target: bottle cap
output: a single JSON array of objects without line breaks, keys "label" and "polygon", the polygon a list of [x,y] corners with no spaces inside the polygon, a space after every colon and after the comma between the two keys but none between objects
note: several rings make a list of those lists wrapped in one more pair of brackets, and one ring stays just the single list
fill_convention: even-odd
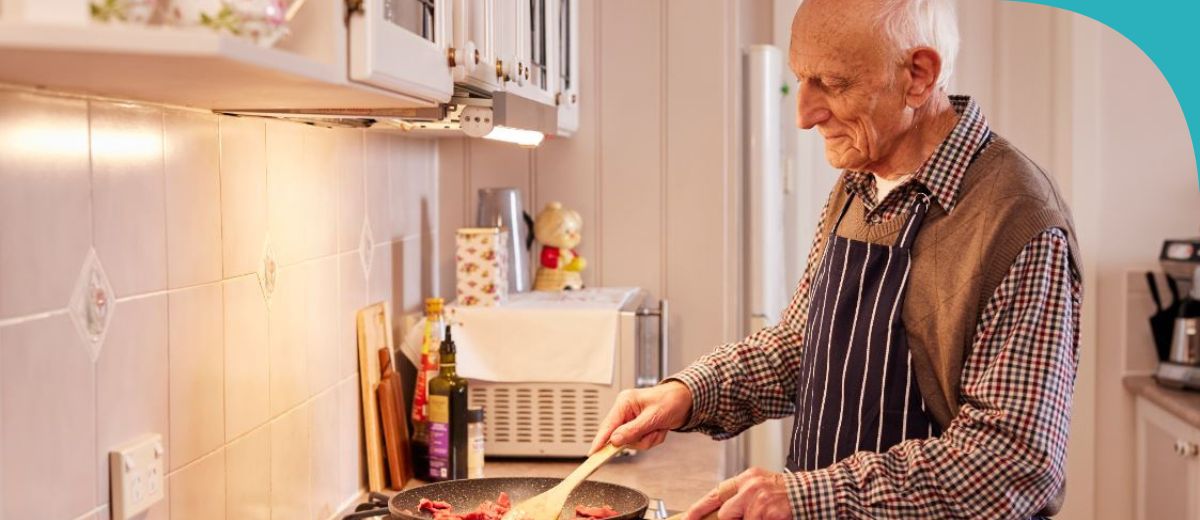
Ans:
[{"label": "bottle cap", "polygon": [[456,354],[456,346],[453,341],[450,325],[446,325],[444,339],[441,344],[439,349],[441,354]]},{"label": "bottle cap", "polygon": [[485,418],[485,412],[483,408],[469,408],[467,411],[467,419],[468,423],[476,423],[483,422]]},{"label": "bottle cap", "polygon": [[442,313],[444,305],[444,300],[441,298],[427,298],[425,301],[425,311],[426,315],[436,315]]}]

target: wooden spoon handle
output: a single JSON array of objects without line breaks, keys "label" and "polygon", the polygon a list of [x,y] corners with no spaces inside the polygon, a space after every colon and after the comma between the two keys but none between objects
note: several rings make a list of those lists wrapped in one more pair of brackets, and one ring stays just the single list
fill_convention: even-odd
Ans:
[{"label": "wooden spoon handle", "polygon": [[585,480],[601,466],[622,450],[622,447],[616,446],[610,443],[605,446],[592,455],[563,480],[557,487],[572,490]]}]

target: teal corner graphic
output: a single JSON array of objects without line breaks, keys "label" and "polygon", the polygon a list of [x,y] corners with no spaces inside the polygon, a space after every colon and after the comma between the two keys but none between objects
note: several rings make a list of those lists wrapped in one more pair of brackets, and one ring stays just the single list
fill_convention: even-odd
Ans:
[{"label": "teal corner graphic", "polygon": [[1123,35],[1139,47],[1159,68],[1173,89],[1187,122],[1195,156],[1200,161],[1200,33],[1195,26],[1200,20],[1200,0],[1146,0],[1135,2],[1124,0],[1011,0],[1058,7],[1087,16],[1104,24]]}]

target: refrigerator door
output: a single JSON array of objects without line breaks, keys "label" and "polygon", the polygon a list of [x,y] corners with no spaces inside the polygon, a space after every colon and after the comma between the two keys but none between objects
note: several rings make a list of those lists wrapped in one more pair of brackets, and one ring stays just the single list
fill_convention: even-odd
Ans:
[{"label": "refrigerator door", "polygon": [[[746,125],[744,152],[746,163],[748,240],[745,255],[747,316],[748,334],[777,323],[788,302],[791,288],[786,282],[784,221],[785,215],[784,199],[785,195],[781,147],[780,104],[783,66],[781,50],[771,45],[757,45],[747,48],[745,61]],[[785,421],[772,420],[752,428],[745,433],[745,462],[748,467],[759,467],[776,471],[782,470],[785,462],[784,439]]]}]

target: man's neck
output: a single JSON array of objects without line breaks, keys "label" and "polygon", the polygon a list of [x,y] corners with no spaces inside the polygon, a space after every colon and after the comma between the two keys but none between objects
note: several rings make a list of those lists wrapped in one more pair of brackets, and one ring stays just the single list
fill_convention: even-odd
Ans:
[{"label": "man's neck", "polygon": [[896,179],[916,172],[935,152],[956,126],[959,118],[947,94],[940,92],[924,106],[918,109],[914,117],[913,127],[898,141],[891,156],[867,170],[885,179]]}]

